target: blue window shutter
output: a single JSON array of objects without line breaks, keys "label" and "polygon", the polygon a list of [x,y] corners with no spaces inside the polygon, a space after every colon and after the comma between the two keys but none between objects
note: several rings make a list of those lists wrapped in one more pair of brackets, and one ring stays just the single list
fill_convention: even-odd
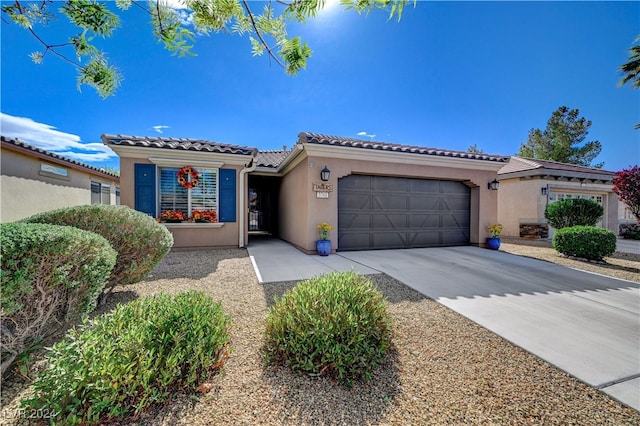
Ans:
[{"label": "blue window shutter", "polygon": [[236,222],[236,169],[219,169],[219,222]]},{"label": "blue window shutter", "polygon": [[148,214],[155,218],[156,215],[156,169],[154,164],[140,164],[136,163],[134,166],[135,194],[135,210]]}]

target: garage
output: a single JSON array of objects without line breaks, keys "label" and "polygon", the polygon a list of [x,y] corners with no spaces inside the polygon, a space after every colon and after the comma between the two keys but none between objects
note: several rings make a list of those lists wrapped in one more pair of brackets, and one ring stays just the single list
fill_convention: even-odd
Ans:
[{"label": "garage", "polygon": [[468,245],[470,241],[470,188],[461,182],[455,181],[367,175],[349,175],[338,180],[338,247],[339,251],[354,250],[432,247]]}]

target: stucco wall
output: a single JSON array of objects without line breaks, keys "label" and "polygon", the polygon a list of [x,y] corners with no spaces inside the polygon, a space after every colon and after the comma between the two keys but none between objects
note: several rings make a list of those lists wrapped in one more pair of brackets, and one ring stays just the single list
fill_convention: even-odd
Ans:
[{"label": "stucco wall", "polygon": [[215,225],[211,224],[193,223],[164,224],[172,234],[174,238],[174,248],[193,248],[228,247],[238,247],[238,228],[237,223],[228,223]]},{"label": "stucco wall", "polygon": [[281,180],[279,199],[279,233],[281,238],[304,250],[308,250],[310,237],[309,222],[309,199],[307,191],[310,191],[309,174],[308,170],[309,168],[308,159],[305,158],[288,172]]},{"label": "stucco wall", "polygon": [[[551,194],[564,193],[571,193],[591,195],[599,195],[603,197],[602,203],[605,213],[601,226],[618,234],[618,196],[611,191],[611,185],[575,182],[565,180],[541,179],[537,178],[520,180],[520,178],[507,179],[503,177],[500,181],[500,185],[498,193],[498,220],[504,227],[502,236],[519,237],[519,229],[520,223],[546,223],[544,213]],[[542,187],[548,188],[547,195],[542,194]],[[549,238],[553,236],[553,229],[550,227]]]},{"label": "stucco wall", "polygon": [[[7,222],[18,220],[39,213],[59,208],[82,205],[91,203],[91,181],[111,185],[111,204],[116,204],[115,193],[116,181],[110,181],[102,177],[89,174],[73,168],[66,167],[28,156],[3,148],[1,157],[0,206],[0,221]],[[69,172],[66,177],[54,177],[40,172],[41,163],[50,164],[56,167],[64,168]]]},{"label": "stucco wall", "polygon": [[[243,189],[239,191],[236,197],[236,222],[228,222],[223,225],[215,225],[192,223],[165,224],[174,237],[174,248],[233,247],[237,247],[239,242],[239,196],[246,196],[246,180]],[[149,160],[142,158],[121,158],[120,164],[121,184],[121,203],[135,209],[135,164],[153,164]],[[236,168],[236,187],[239,188],[239,173],[242,167],[224,164],[223,168]],[[190,163],[186,160],[184,165]]]},{"label": "stucco wall", "polygon": [[[495,171],[491,171],[444,167],[428,167],[412,164],[400,164],[380,161],[350,160],[314,156],[307,158],[298,164],[282,181],[280,217],[281,237],[307,252],[315,252],[315,242],[318,238],[317,224],[326,221],[335,227],[330,234],[333,250],[337,249],[338,222],[337,217],[338,212],[337,199],[339,178],[354,174],[361,174],[453,180],[463,182],[471,188],[471,244],[483,245],[488,235],[486,227],[497,221],[497,193],[487,189],[487,184],[497,176]],[[328,199],[318,199],[312,187],[313,183],[321,183],[320,172],[325,165],[331,170],[330,180],[326,183],[334,185]]]}]

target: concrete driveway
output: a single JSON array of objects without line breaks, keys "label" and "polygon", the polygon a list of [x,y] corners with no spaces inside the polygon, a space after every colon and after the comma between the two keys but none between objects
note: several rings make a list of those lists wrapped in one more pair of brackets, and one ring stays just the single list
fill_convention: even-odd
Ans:
[{"label": "concrete driveway", "polygon": [[248,250],[261,282],[298,280],[326,272],[354,270],[364,273],[385,273],[448,307],[605,393],[640,411],[640,284],[615,279],[568,268],[546,262],[475,247],[462,247],[344,252],[325,257],[306,255],[281,240],[251,241]]}]

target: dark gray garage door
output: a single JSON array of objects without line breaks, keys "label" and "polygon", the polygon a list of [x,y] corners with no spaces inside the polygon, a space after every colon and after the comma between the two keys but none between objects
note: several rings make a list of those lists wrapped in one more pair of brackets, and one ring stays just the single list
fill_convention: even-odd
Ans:
[{"label": "dark gray garage door", "polygon": [[338,250],[386,249],[464,245],[469,244],[470,206],[470,189],[461,182],[377,176],[351,175],[338,180]]}]

